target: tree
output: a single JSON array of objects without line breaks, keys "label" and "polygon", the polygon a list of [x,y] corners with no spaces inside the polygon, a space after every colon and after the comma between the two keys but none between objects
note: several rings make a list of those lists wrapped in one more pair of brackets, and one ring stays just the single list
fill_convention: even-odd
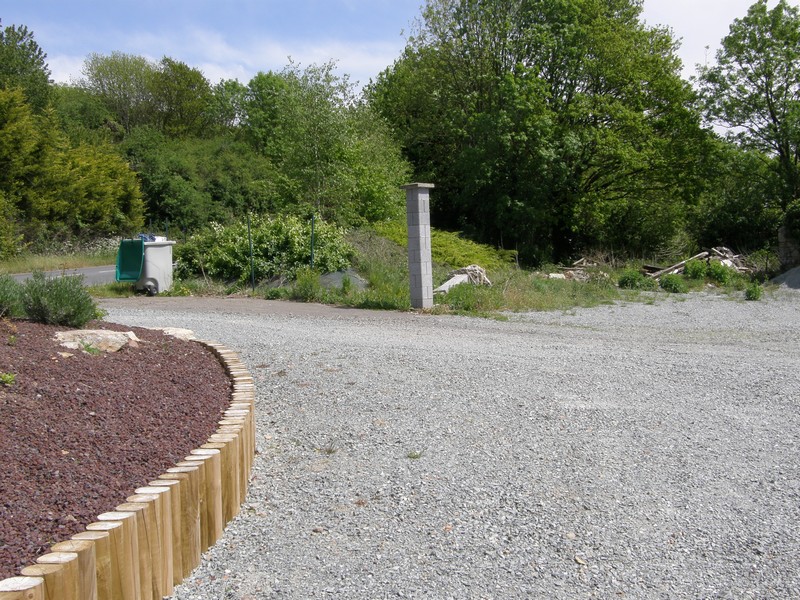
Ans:
[{"label": "tree", "polygon": [[[3,205],[0,210],[8,218],[15,219],[14,227],[4,229],[4,235],[18,238],[18,232],[25,233],[29,241],[39,235],[51,236],[55,231],[73,235],[113,235],[140,226],[142,221],[142,204],[136,176],[115,150],[106,144],[80,144],[73,147],[61,130],[55,113],[51,110],[35,115],[20,89],[0,91],[0,193]],[[0,242],[8,254],[8,244]]]},{"label": "tree", "polygon": [[699,79],[709,121],[729,129],[728,137],[745,148],[761,152],[765,161],[776,160],[772,165],[781,184],[779,194],[781,208],[785,211],[800,198],[800,10],[782,0],[770,11],[765,0],[759,0],[750,7],[746,16],[734,21],[716,56],[716,65],[700,69]]},{"label": "tree", "polygon": [[581,248],[616,241],[635,253],[650,249],[682,228],[686,204],[699,186],[697,151],[706,141],[697,113],[692,109],[693,91],[680,77],[680,63],[675,54],[675,43],[667,29],[645,27],[639,20],[640,0],[427,0],[421,25],[400,59],[369,89],[370,102],[394,125],[419,175],[438,184],[433,214],[441,226],[463,230],[485,241],[518,249],[524,261],[564,259]]},{"label": "tree", "polygon": [[162,129],[168,136],[203,135],[208,124],[209,110],[211,99],[211,86],[199,70],[191,68],[183,63],[164,56],[153,74],[150,86]]},{"label": "tree", "polygon": [[25,26],[16,26],[12,25],[0,30],[0,88],[7,89],[18,87],[22,89],[29,104],[37,111],[42,111],[48,104],[50,97],[50,90],[51,84],[49,67],[46,62],[46,55],[36,42],[33,35]]},{"label": "tree", "polygon": [[249,83],[244,109],[243,126],[252,145],[274,164],[277,172],[277,190],[285,205],[300,213],[316,213],[329,220],[346,225],[355,225],[397,215],[404,199],[398,185],[404,184],[408,169],[386,124],[371,108],[359,104],[347,79],[335,76],[332,62],[321,66],[314,65],[301,69],[293,64],[280,73],[259,73]]},{"label": "tree", "polygon": [[83,71],[84,78],[80,81],[80,86],[100,98],[125,132],[129,132],[136,126],[153,124],[157,121],[155,101],[152,94],[152,82],[156,72],[156,66],[143,57],[113,51],[109,57],[94,53],[89,55],[84,62]]}]

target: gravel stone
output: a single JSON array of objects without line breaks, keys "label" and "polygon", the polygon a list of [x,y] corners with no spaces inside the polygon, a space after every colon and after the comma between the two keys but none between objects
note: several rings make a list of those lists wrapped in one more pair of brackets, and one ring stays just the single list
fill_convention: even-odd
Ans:
[{"label": "gravel stone", "polygon": [[237,350],[257,382],[258,453],[246,505],[196,571],[175,592],[176,599],[347,598],[800,598],[800,293],[782,290],[757,303],[706,294],[562,312],[508,315],[508,321],[365,311],[247,299],[140,298],[103,301],[110,320],[130,325],[185,327]]}]

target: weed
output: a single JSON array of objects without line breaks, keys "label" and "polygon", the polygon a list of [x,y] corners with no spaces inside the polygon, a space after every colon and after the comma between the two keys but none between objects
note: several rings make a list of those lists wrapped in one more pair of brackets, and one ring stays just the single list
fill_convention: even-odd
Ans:
[{"label": "weed", "polygon": [[6,386],[10,386],[14,384],[16,379],[16,375],[12,373],[0,372],[0,384]]},{"label": "weed", "polygon": [[320,281],[320,273],[308,267],[303,267],[298,269],[296,279],[290,290],[290,297],[295,300],[299,300],[307,302],[312,302],[321,300],[324,295],[324,291]]},{"label": "weed", "polygon": [[694,259],[687,262],[684,268],[684,274],[686,278],[696,280],[701,280],[705,278],[708,270],[708,264],[704,261]]},{"label": "weed", "polygon": [[712,261],[708,264],[707,273],[707,277],[714,282],[720,285],[725,286],[730,285],[733,281],[737,274],[735,270],[725,265],[718,261]]},{"label": "weed", "polygon": [[425,450],[424,449],[419,451],[415,450],[409,451],[406,455],[408,459],[415,460],[422,458],[424,454]]},{"label": "weed", "polygon": [[746,287],[745,292],[745,299],[749,301],[758,301],[762,296],[763,292],[763,288],[760,284],[756,282],[752,282]]},{"label": "weed", "polygon": [[83,351],[91,355],[97,355],[101,354],[101,350],[94,346],[90,343],[85,341],[81,341],[80,344]]},{"label": "weed", "polygon": [[92,297],[101,298],[121,298],[132,297],[134,294],[134,287],[132,283],[116,282],[90,286],[88,290]]},{"label": "weed", "polygon": [[640,290],[652,290],[656,289],[657,285],[656,281],[635,269],[630,268],[622,271],[618,279],[618,286],[623,289]]},{"label": "weed", "polygon": [[338,452],[338,448],[333,441],[329,441],[326,445],[316,450],[322,454],[330,456]]},{"label": "weed", "polygon": [[18,317],[23,315],[23,309],[21,299],[21,284],[9,275],[0,275],[0,318],[7,317]]},{"label": "weed", "polygon": [[660,287],[666,291],[672,293],[688,293],[688,287],[685,280],[681,275],[675,274],[669,274],[661,277],[660,282]]}]

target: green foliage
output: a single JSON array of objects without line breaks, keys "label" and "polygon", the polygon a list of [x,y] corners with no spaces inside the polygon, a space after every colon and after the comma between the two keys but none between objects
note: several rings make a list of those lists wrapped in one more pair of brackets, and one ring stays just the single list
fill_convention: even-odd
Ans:
[{"label": "green foliage", "polygon": [[50,71],[46,61],[46,55],[36,42],[32,33],[23,25],[18,26],[12,25],[0,29],[0,89],[21,89],[27,102],[36,113],[44,110],[48,104],[51,95],[50,78]]},{"label": "green foliage", "polygon": [[576,307],[590,307],[611,303],[621,298],[621,292],[602,277],[586,282],[547,279],[536,273],[518,269],[507,269],[495,276],[494,285],[490,287],[465,284],[453,287],[444,297],[437,297],[437,309],[484,316],[494,315],[501,310],[518,312],[525,311],[566,310]]},{"label": "green foliage", "polygon": [[370,102],[394,125],[416,170],[416,179],[437,183],[431,210],[436,223],[492,244],[517,248],[524,263],[563,259],[583,247],[608,245],[632,252],[649,251],[684,228],[686,201],[703,187],[703,156],[710,136],[700,128],[699,116],[692,107],[693,91],[680,77],[680,63],[674,53],[676,45],[667,29],[647,27],[639,21],[641,3],[631,0],[612,2],[570,0],[458,2],[427,0],[418,32],[411,38],[402,57],[369,88]]},{"label": "green foliage", "polygon": [[320,282],[320,272],[309,267],[301,267],[297,271],[295,280],[291,288],[290,294],[290,298],[294,300],[300,300],[306,302],[312,302],[319,301],[323,298],[324,292]]},{"label": "green foliage", "polygon": [[19,91],[0,90],[0,210],[13,220],[0,228],[0,247],[4,257],[20,250],[20,234],[26,234],[29,241],[42,231],[49,236],[58,231],[86,235],[118,234],[141,225],[143,208],[135,174],[108,144],[82,144],[72,147],[60,130],[52,112],[35,116]]},{"label": "green foliage", "polygon": [[700,69],[700,79],[708,120],[731,131],[730,138],[737,141],[742,147],[756,150],[767,156],[775,156],[774,171],[781,184],[778,192],[781,209],[785,210],[789,203],[800,198],[800,136],[797,131],[800,120],[800,9],[784,0],[780,0],[771,11],[766,0],[758,0],[749,9],[747,15],[734,21],[716,56],[716,65]]},{"label": "green foliage", "polygon": [[182,230],[194,231],[212,221],[225,223],[244,216],[249,210],[259,213],[283,211],[285,202],[280,198],[275,183],[279,176],[269,159],[254,152],[247,144],[223,137],[215,137],[207,140],[191,139],[170,139],[153,127],[135,128],[122,144],[121,148],[139,175],[143,194],[147,200],[149,217],[157,222],[168,222]]},{"label": "green foliage", "polygon": [[292,64],[280,73],[259,73],[249,82],[244,105],[244,120],[246,135],[256,149],[271,160],[279,174],[275,182],[279,198],[299,212],[320,214],[327,220],[350,226],[396,217],[403,211],[403,193],[398,187],[407,182],[409,170],[387,125],[370,107],[357,103],[349,80],[334,75],[332,62],[321,66],[312,65],[303,71]]},{"label": "green foliage", "polygon": [[6,386],[10,386],[14,384],[16,380],[16,374],[3,372],[0,372],[0,384]]},{"label": "green foliage", "polygon": [[410,300],[407,255],[403,247],[399,244],[378,234],[373,229],[352,231],[348,236],[348,241],[354,249],[353,265],[369,284],[368,289],[354,296],[348,304],[364,308],[391,310],[409,310],[411,306]]},{"label": "green foliage", "polygon": [[662,290],[672,293],[688,293],[688,287],[684,278],[684,277],[678,274],[669,274],[661,276],[659,283]]},{"label": "green foliage", "polygon": [[42,323],[60,325],[79,328],[84,326],[88,321],[102,317],[102,313],[83,285],[83,276],[69,276],[47,279],[42,272],[36,272],[30,279],[26,280],[22,287],[22,303],[25,314],[31,320]]},{"label": "green foliage", "polygon": [[[461,268],[475,263],[490,272],[503,270],[515,261],[515,255],[514,251],[499,250],[484,244],[480,244],[464,238],[460,234],[431,228],[431,252],[433,261],[451,268]],[[402,246],[407,246],[407,227],[405,223],[400,221],[390,221],[377,224],[373,227],[379,234]]]},{"label": "green foliage", "polygon": [[684,268],[684,274],[686,278],[696,280],[701,280],[705,278],[708,270],[708,266],[706,261],[694,259],[687,262]]},{"label": "green foliage", "polygon": [[23,315],[22,297],[22,291],[21,286],[14,278],[9,275],[0,275],[0,318],[5,318],[9,317],[14,318],[19,317]]},{"label": "green foliage", "polygon": [[762,283],[776,276],[780,271],[780,260],[776,252],[767,248],[755,251],[746,256],[746,265],[750,268],[753,279]]},{"label": "green foliage", "polygon": [[777,243],[777,231],[783,217],[781,205],[781,184],[777,175],[775,159],[757,151],[742,149],[730,143],[720,141],[709,152],[708,159],[716,166],[708,172],[708,188],[699,196],[697,204],[692,207],[688,214],[689,224],[688,228],[701,247],[712,247],[720,245],[743,249],[759,248]]},{"label": "green foliage", "polygon": [[618,286],[623,289],[640,290],[650,291],[656,289],[658,283],[652,278],[648,277],[636,269],[629,268],[622,271],[618,278]]},{"label": "green foliage", "polygon": [[718,261],[712,261],[708,264],[707,273],[707,277],[712,281],[723,286],[727,286],[731,284],[738,275],[737,271],[725,265]]},{"label": "green foliage", "polygon": [[[213,224],[175,248],[179,276],[201,275],[224,281],[236,281],[244,283],[250,280],[250,256],[246,221],[226,226]],[[254,251],[255,280],[260,281],[276,276],[295,277],[301,267],[310,264],[311,252],[311,220],[304,221],[292,215],[278,218],[255,217],[250,225]],[[344,239],[344,230],[317,218],[315,229],[314,265],[320,271],[331,272],[343,269],[349,266],[350,249]]]},{"label": "green foliage", "polygon": [[751,282],[745,289],[745,299],[749,301],[756,301],[760,300],[763,294],[763,287],[759,283],[755,282]]},{"label": "green foliage", "polygon": [[105,107],[114,117],[116,124],[127,132],[137,126],[155,123],[156,105],[150,88],[156,72],[156,66],[144,57],[117,52],[113,52],[108,56],[92,53],[85,59],[82,72],[83,78],[78,85],[100,99]]}]

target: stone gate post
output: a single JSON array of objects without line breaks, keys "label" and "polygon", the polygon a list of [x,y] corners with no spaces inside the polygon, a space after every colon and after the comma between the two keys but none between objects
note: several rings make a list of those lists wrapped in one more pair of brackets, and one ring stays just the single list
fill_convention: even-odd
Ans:
[{"label": "stone gate post", "polygon": [[407,221],[408,229],[408,259],[410,278],[411,307],[425,309],[433,307],[432,259],[431,254],[429,191],[435,185],[428,183],[413,183],[401,187],[406,190]]}]

